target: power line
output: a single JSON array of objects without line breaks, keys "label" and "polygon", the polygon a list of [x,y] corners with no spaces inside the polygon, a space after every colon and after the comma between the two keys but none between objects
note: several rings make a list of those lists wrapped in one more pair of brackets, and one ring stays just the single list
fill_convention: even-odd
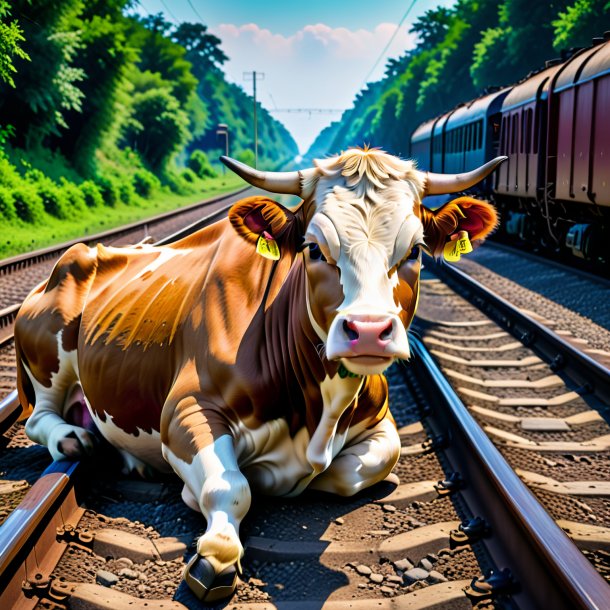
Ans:
[{"label": "power line", "polygon": [[204,20],[195,7],[192,1],[191,0],[187,0],[188,3],[193,11],[199,19],[200,20],[202,24],[204,24]]},{"label": "power line", "polygon": [[174,21],[176,25],[180,25],[180,22],[173,13],[164,0],[160,0],[160,1],[162,5],[166,10],[170,16]]},{"label": "power line", "polygon": [[361,91],[363,89],[371,75],[374,71],[392,43],[401,27],[404,22],[410,13],[417,1],[418,0],[412,0],[411,4],[407,9],[397,26],[394,32],[373,66],[363,81],[360,87]]}]

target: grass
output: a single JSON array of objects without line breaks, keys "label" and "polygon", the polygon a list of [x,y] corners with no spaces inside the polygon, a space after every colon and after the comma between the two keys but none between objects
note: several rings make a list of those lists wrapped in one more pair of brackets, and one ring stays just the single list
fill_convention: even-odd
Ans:
[{"label": "grass", "polygon": [[0,218],[0,259],[6,258],[85,236],[94,234],[150,217],[228,192],[235,190],[246,184],[232,172],[225,175],[208,179],[200,183],[204,186],[200,191],[186,195],[179,195],[165,191],[158,191],[149,199],[138,199],[137,203],[131,205],[117,204],[115,208],[105,206],[88,209],[77,218],[66,220],[60,220],[45,214],[44,224],[30,224],[23,222],[8,223]]}]

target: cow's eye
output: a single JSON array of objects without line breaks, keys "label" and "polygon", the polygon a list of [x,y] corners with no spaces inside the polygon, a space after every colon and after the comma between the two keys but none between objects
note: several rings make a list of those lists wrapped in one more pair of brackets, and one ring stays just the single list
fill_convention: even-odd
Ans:
[{"label": "cow's eye", "polygon": [[408,256],[406,260],[416,260],[419,258],[420,250],[419,246],[414,246]]},{"label": "cow's eye", "polygon": [[317,243],[312,243],[310,244],[309,245],[309,250],[310,258],[313,260],[319,260],[326,261],[326,259],[322,253]]}]

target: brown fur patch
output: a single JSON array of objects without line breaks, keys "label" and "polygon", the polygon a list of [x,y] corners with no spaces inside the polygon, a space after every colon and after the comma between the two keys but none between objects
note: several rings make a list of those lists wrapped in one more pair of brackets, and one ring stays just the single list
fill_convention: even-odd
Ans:
[{"label": "brown fur patch", "polygon": [[491,204],[468,197],[461,197],[444,205],[437,210],[431,211],[420,205],[420,216],[423,224],[426,244],[432,255],[436,257],[441,255],[446,241],[452,234],[463,230],[468,232],[471,241],[484,239],[495,229],[498,223],[498,218],[496,210]]},{"label": "brown fur patch", "polygon": [[266,231],[276,239],[280,238],[286,229],[294,221],[294,215],[279,204],[266,197],[254,196],[245,199],[233,205],[229,211],[229,220],[238,234],[252,244],[256,244],[260,235]]}]

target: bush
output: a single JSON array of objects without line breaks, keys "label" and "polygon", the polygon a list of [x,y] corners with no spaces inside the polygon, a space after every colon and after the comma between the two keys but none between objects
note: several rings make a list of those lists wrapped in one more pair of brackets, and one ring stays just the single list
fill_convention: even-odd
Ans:
[{"label": "bush", "polygon": [[4,187],[0,187],[0,217],[5,220],[11,222],[15,221],[17,218],[17,216],[14,204],[14,199],[12,194],[10,190]]},{"label": "bush", "polygon": [[0,151],[0,186],[13,187],[17,187],[22,182],[22,178],[15,166],[11,164],[8,158]]},{"label": "bush", "polygon": [[139,169],[133,174],[133,184],[137,194],[144,198],[150,198],[154,191],[160,188],[160,182],[156,176],[147,170]]},{"label": "bush", "polygon": [[120,198],[123,203],[127,205],[131,205],[136,203],[136,192],[133,183],[128,177],[124,177],[119,180],[119,192]]},{"label": "bush", "polygon": [[80,189],[84,197],[85,203],[89,208],[100,207],[102,206],[104,202],[100,191],[96,184],[92,180],[87,180],[80,185]]},{"label": "bush", "polygon": [[114,208],[121,199],[121,186],[119,180],[112,176],[100,176],[95,180],[101,194],[105,205]]},{"label": "bush", "polygon": [[63,193],[66,203],[70,206],[72,213],[76,212],[81,213],[85,211],[86,207],[84,193],[79,186],[62,178],[61,190]]},{"label": "bush", "polygon": [[56,218],[65,219],[69,217],[69,204],[64,192],[51,180],[43,177],[37,181],[36,186],[39,195],[42,201],[45,211]]},{"label": "bush", "polygon": [[28,223],[42,223],[44,220],[44,208],[43,203],[34,186],[29,184],[21,184],[12,191],[14,201],[14,205],[17,216],[22,220]]},{"label": "bush", "polygon": [[236,158],[240,161],[254,168],[255,162],[255,156],[253,150],[247,149],[239,152]]},{"label": "bush", "polygon": [[192,184],[193,183],[197,180],[197,175],[192,169],[186,168],[181,172],[181,177],[186,181]]},{"label": "bush", "polygon": [[203,178],[209,177],[212,178],[217,176],[217,172],[213,168],[207,156],[204,151],[197,149],[192,152],[188,161],[187,165],[198,177]]},{"label": "bush", "polygon": [[167,169],[163,174],[163,183],[174,193],[181,195],[186,195],[192,193],[196,190],[193,183],[184,177],[183,173],[179,172],[174,169]]}]

